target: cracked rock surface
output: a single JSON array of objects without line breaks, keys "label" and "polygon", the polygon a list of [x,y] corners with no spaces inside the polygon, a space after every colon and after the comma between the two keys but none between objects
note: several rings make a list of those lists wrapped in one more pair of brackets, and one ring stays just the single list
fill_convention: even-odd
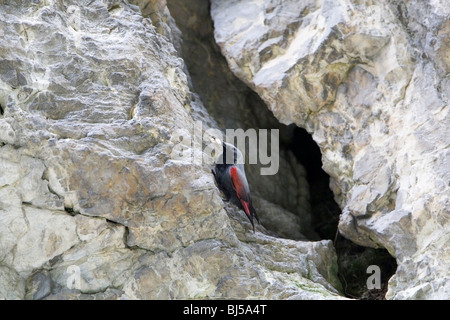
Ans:
[{"label": "cracked rock surface", "polygon": [[[173,159],[174,148],[179,142],[172,133],[192,130],[195,121],[201,119],[206,127],[215,127],[215,121],[208,114],[190,85],[183,61],[175,48],[180,38],[164,1],[63,1],[2,1],[0,8],[0,299],[139,299],[237,298],[302,299],[339,299],[335,252],[329,240],[312,242],[283,239],[272,236],[260,225],[254,235],[245,217],[222,201],[210,170],[210,163]],[[188,146],[188,151],[199,151],[200,145]]]},{"label": "cracked rock surface", "polygon": [[211,13],[214,22],[215,38],[232,71],[259,95],[278,119],[285,124],[294,123],[308,130],[322,150],[323,169],[331,176],[331,187],[342,210],[339,226],[342,235],[360,245],[386,249],[397,259],[398,269],[390,281],[387,299],[449,299],[450,231],[449,217],[450,199],[450,171],[449,58],[450,10],[447,1],[381,1],[375,2],[353,1],[301,1],[291,0],[275,1],[253,0],[231,1],[212,0]]}]

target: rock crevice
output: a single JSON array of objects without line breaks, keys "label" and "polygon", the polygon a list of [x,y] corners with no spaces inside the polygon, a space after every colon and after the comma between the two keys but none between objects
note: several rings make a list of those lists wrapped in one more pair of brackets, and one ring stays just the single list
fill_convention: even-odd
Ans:
[{"label": "rock crevice", "polygon": [[[273,9],[272,2],[253,0],[230,2],[212,0],[211,10],[217,42],[233,73],[257,92],[277,118],[284,123],[293,123],[308,130],[321,149],[324,170],[331,176],[330,185],[342,210],[339,226],[340,233],[358,244],[376,248],[385,248],[397,259],[398,271],[391,280],[387,297],[396,299],[433,298],[448,299],[448,277],[444,269],[449,260],[448,216],[449,189],[448,152],[449,120],[448,95],[448,69],[447,56],[442,52],[448,52],[448,10],[443,1],[427,1],[421,4],[400,2],[360,3],[341,1],[283,1]],[[289,30],[291,38],[276,42],[277,30]],[[427,263],[428,274],[418,271]],[[430,243],[439,243],[440,249],[434,250]],[[288,13],[274,16],[274,10]]]},{"label": "rock crevice", "polygon": [[[255,298],[342,299],[335,273],[336,255],[329,241],[307,242],[283,239],[269,235],[264,227],[260,227],[255,235],[251,234],[243,215],[223,203],[207,162],[199,163],[174,156],[180,143],[176,132],[190,133],[196,121],[201,120],[204,126],[218,128],[216,120],[210,115],[190,82],[190,76],[179,53],[181,36],[164,1],[22,1],[21,6],[12,0],[0,4],[0,31],[2,38],[2,61],[0,65],[0,208],[0,297],[9,299],[172,299],[211,298]],[[297,238],[307,229],[298,218],[304,212],[299,210],[290,216],[302,229],[289,231]],[[196,153],[201,145],[187,144],[183,150]],[[303,193],[297,181],[292,181],[297,198]],[[270,199],[265,205],[273,205],[277,212],[281,212]],[[247,93],[246,99],[253,100],[258,98]]]}]

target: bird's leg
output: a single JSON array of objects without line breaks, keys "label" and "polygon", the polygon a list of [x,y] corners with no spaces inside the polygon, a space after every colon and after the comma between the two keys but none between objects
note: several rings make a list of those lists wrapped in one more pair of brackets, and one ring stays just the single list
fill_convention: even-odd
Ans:
[{"label": "bird's leg", "polygon": [[223,199],[222,200],[225,202],[229,202],[229,201],[231,197],[231,195],[229,195],[225,194],[222,190],[221,193],[225,196],[221,198]]}]

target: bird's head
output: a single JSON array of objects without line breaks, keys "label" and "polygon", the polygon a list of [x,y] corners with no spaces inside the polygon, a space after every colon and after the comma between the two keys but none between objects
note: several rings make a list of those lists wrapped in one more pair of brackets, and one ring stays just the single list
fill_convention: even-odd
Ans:
[{"label": "bird's head", "polygon": [[231,164],[235,164],[239,163],[243,164],[243,156],[240,150],[238,149],[233,145],[229,143],[227,143],[216,137],[212,136],[211,138],[211,142],[222,146],[223,150],[223,152],[218,158],[218,160],[222,161],[222,163]]}]

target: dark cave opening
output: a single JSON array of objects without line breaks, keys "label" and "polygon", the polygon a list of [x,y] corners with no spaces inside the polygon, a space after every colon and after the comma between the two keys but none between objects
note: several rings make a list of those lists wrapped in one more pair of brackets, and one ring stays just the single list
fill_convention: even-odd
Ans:
[{"label": "dark cave opening", "polygon": [[[278,122],[259,96],[232,74],[214,39],[213,26],[209,12],[209,1],[186,2],[178,0],[167,1],[170,12],[182,34],[181,54],[192,79],[192,85],[208,111],[223,128],[276,128],[280,130],[280,148],[292,151],[300,164],[305,168],[309,186],[312,215],[311,226],[320,238],[332,240],[336,250],[339,270],[338,275],[342,284],[344,295],[351,298],[362,299],[383,299],[387,290],[387,281],[396,272],[396,260],[385,249],[375,249],[359,246],[338,234],[338,224],[341,210],[334,199],[334,195],[329,186],[330,177],[322,168],[322,155],[320,149],[307,131],[293,124],[287,126]],[[381,270],[381,289],[368,290],[366,282],[369,276],[366,268],[371,265],[378,265]]]},{"label": "dark cave opening", "polygon": [[[345,238],[338,231],[338,226],[341,210],[335,201],[333,193],[329,187],[329,176],[322,168],[322,157],[320,149],[311,136],[305,129],[295,126],[290,147],[300,163],[305,167],[310,190],[310,198],[312,213],[312,227],[321,239],[333,240],[337,255],[339,270],[338,275],[342,284],[344,293],[347,297],[359,299],[380,300],[385,298],[389,280],[396,271],[397,266],[395,258],[390,255],[386,249],[377,249],[360,246]],[[380,289],[368,289],[367,280],[370,275],[366,269],[372,265],[380,266]]]},{"label": "dark cave opening", "polygon": [[312,226],[322,239],[329,239],[334,240],[336,237],[337,227],[341,210],[334,200],[334,196],[329,187],[329,176],[322,168],[322,157],[320,149],[311,136],[305,129],[296,126],[293,130],[290,148],[296,157],[299,163],[303,165],[306,171],[310,192],[310,199],[312,211]]}]

